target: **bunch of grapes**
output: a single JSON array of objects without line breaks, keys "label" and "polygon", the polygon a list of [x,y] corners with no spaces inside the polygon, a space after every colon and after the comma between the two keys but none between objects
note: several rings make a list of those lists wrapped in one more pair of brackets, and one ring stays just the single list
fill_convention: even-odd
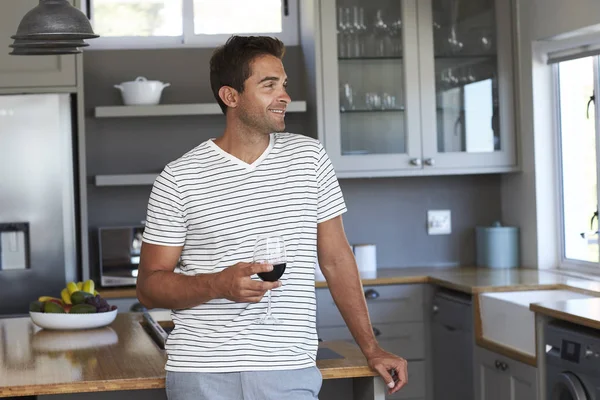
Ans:
[{"label": "bunch of grapes", "polygon": [[88,297],[85,299],[85,303],[91,305],[95,307],[98,313],[102,312],[106,312],[114,310],[117,308],[115,305],[111,306],[106,302],[106,300],[99,295],[95,295],[97,296],[92,296]]}]

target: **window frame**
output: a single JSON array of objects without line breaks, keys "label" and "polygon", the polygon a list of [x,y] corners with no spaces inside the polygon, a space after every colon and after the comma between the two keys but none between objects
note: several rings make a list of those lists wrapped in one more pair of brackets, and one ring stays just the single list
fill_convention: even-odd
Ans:
[{"label": "window frame", "polygon": [[[223,44],[232,34],[211,35],[207,34],[194,34],[194,19],[193,0],[182,0],[182,19],[183,31],[181,36],[150,36],[146,37],[134,36],[125,36],[101,37],[88,41],[89,46],[85,51],[94,50],[158,49],[173,48],[213,48]],[[298,0],[282,0],[282,13],[286,8],[289,15],[282,15],[282,32],[278,33],[236,33],[241,36],[254,35],[262,35],[275,37],[283,41],[286,46],[297,46],[300,42],[299,27],[300,21]],[[93,24],[93,0],[86,0],[84,10]]]},{"label": "window frame", "polygon": [[[559,68],[560,62],[552,64],[553,95],[554,121],[556,129],[555,142],[557,166],[556,170],[557,182],[556,188],[557,202],[557,213],[559,221],[558,237],[559,249],[559,262],[558,269],[596,275],[600,274],[600,262],[594,262],[571,259],[566,257],[565,219],[563,199],[563,170],[562,147],[561,113],[560,102],[560,75]],[[596,156],[597,180],[597,202],[600,206],[600,98],[596,98],[594,102],[595,116]],[[600,55],[593,55],[593,61],[594,83],[594,90],[595,96],[600,95]],[[600,234],[595,239],[600,242]]]}]

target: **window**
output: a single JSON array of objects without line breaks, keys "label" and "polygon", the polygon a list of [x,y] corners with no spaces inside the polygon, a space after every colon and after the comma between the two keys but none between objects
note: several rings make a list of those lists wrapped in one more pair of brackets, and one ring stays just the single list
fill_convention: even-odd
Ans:
[{"label": "window", "polygon": [[100,37],[89,42],[90,48],[107,49],[176,47],[214,47],[224,43],[231,34],[250,35],[266,35],[278,37],[288,46],[298,44],[298,0],[125,0],[88,0],[88,11],[94,30]]},{"label": "window", "polygon": [[597,266],[599,261],[598,228],[598,169],[599,159],[596,145],[600,143],[595,98],[598,76],[598,56],[593,56],[568,60],[556,63],[554,67],[556,80],[558,115],[560,167],[562,230],[563,263]]}]

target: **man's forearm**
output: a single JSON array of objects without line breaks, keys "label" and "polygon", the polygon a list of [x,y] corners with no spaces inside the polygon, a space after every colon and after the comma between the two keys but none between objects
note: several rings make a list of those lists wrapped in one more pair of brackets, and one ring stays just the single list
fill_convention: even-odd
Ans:
[{"label": "man's forearm", "polygon": [[323,267],[323,272],[326,278],[330,292],[348,327],[355,340],[365,355],[367,355],[378,348],[378,344],[374,336],[371,324],[360,278],[352,252],[344,253],[335,262],[333,265]]},{"label": "man's forearm", "polygon": [[137,297],[143,305],[149,308],[183,309],[193,307],[218,297],[218,294],[215,292],[213,283],[216,273],[208,274],[201,274],[190,276],[180,274],[170,271],[159,271],[150,272],[138,279],[137,288]]}]

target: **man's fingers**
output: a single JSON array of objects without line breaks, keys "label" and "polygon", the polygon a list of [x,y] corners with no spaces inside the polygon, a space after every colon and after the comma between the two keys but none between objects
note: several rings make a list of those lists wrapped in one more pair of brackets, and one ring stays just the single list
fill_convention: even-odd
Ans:
[{"label": "man's fingers", "polygon": [[391,389],[391,393],[395,393],[407,384],[408,380],[407,368],[407,364],[405,360],[400,364],[396,365],[392,371],[395,373],[395,386]]},{"label": "man's fingers", "polygon": [[246,297],[245,300],[246,302],[253,303],[257,303],[261,301],[263,297],[262,295],[260,296]]},{"label": "man's fingers", "polygon": [[394,388],[395,383],[390,374],[387,370],[384,365],[380,364],[379,364],[374,367],[376,371],[377,371],[384,381],[387,387],[390,389]]},{"label": "man's fingers", "polygon": [[248,265],[247,270],[247,275],[249,276],[260,273],[265,272],[269,272],[273,270],[273,265],[271,264],[270,264],[253,263]]},{"label": "man's fingers", "polygon": [[245,289],[248,290],[258,292],[266,293],[266,291],[277,288],[281,286],[281,282],[280,281],[270,282],[254,280],[249,280],[245,286]]}]

